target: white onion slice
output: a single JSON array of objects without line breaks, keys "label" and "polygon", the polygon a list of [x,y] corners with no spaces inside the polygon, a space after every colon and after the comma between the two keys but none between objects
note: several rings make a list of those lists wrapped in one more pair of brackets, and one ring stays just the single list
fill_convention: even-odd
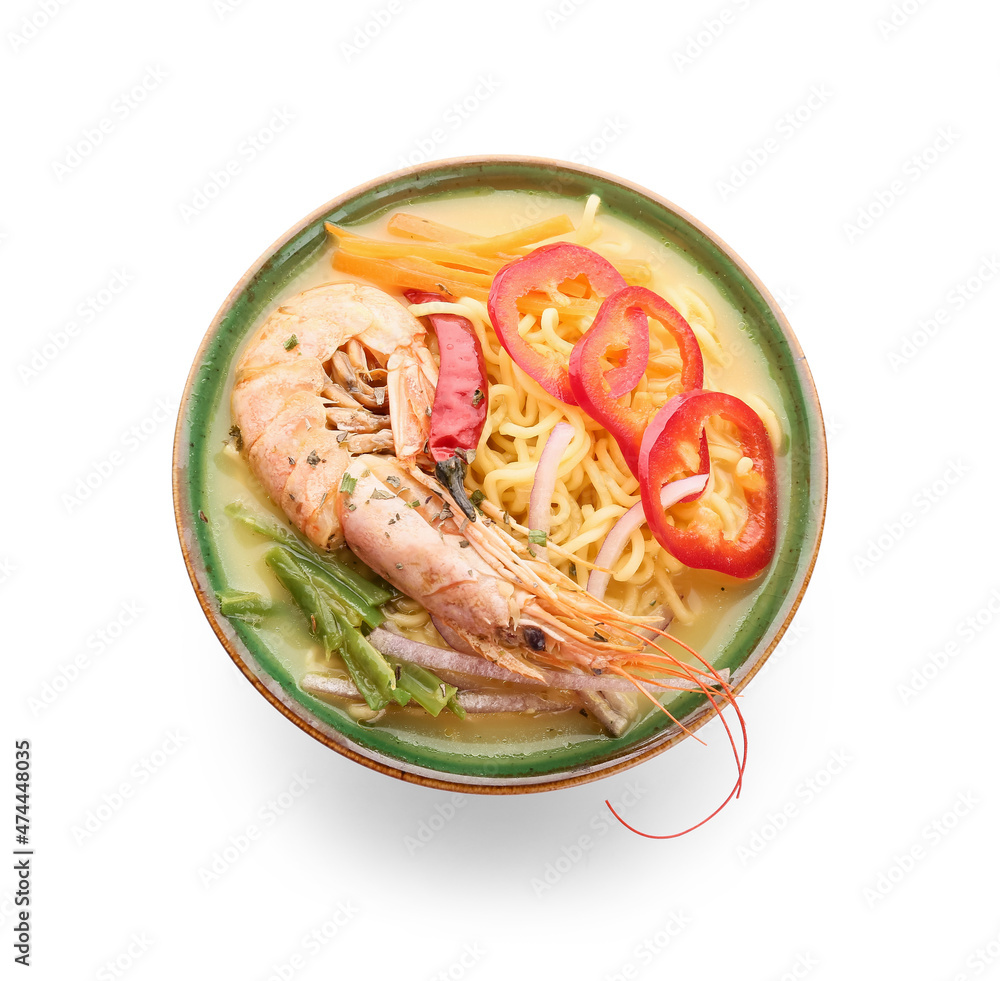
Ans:
[{"label": "white onion slice", "polygon": [[[525,686],[545,687],[568,691],[617,691],[631,693],[636,691],[635,686],[626,678],[611,674],[593,674],[559,671],[543,671],[544,681],[516,674],[477,655],[472,656],[449,649],[436,647],[412,640],[382,628],[376,628],[366,639],[384,655],[434,670],[438,670],[514,683]],[[698,688],[698,684],[688,678],[662,676],[657,680],[679,689]],[[700,676],[706,685],[716,684],[716,678],[693,666],[690,671]],[[728,681],[728,669],[718,672],[723,681]]]},{"label": "white onion slice", "polygon": [[440,669],[497,680],[529,683],[532,679],[516,674],[477,655],[464,654],[448,648],[441,648],[415,641],[380,627],[372,631],[366,639],[383,655],[412,663],[432,670]]},{"label": "white onion slice", "polygon": [[[573,426],[565,422],[559,422],[551,431],[539,459],[536,469],[529,501],[528,527],[530,531],[541,531],[548,535],[551,522],[551,508],[558,468],[564,453],[571,441],[575,431]],[[546,547],[537,545],[533,547],[539,557],[543,559],[547,557]]]},{"label": "white onion slice", "polygon": [[[622,515],[607,536],[594,563],[606,569],[612,568],[622,553],[634,530],[647,523],[641,500]],[[661,490],[661,504],[663,508],[668,508],[690,495],[696,493],[701,494],[707,485],[708,474],[698,474],[665,484]],[[598,599],[603,599],[610,580],[610,573],[596,570],[591,571],[588,581],[587,590]]]},{"label": "white onion slice", "polygon": [[308,673],[302,678],[301,687],[307,691],[317,694],[322,694],[354,700],[362,699],[361,694],[352,681],[316,673]]},{"label": "white onion slice", "polygon": [[524,694],[463,691],[456,694],[457,703],[468,713],[508,713],[559,712],[566,711],[576,708],[573,704],[557,701],[532,694]]},{"label": "white onion slice", "polygon": [[[528,693],[485,692],[463,691],[455,695],[460,706],[470,713],[483,713],[562,712],[575,707],[571,704]],[[355,702],[362,701],[362,695],[351,681],[315,673],[309,673],[302,678],[301,687],[310,693],[342,698]]]}]

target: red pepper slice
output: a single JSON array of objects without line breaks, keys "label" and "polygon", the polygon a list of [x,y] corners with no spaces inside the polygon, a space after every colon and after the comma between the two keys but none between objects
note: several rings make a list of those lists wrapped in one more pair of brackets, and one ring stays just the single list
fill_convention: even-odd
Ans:
[{"label": "red pepper slice", "polygon": [[[643,438],[639,458],[640,491],[648,524],[657,540],[674,556],[689,567],[715,570],[739,578],[748,579],[757,575],[771,562],[776,546],[777,508],[773,452],[767,431],[755,411],[739,399],[726,393],[700,390],[681,393],[669,401],[654,417]],[[665,483],[691,473],[689,461],[696,445],[704,439],[704,423],[712,416],[719,416],[737,426],[743,455],[753,460],[750,486],[743,485],[748,518],[735,539],[726,539],[717,523],[698,516],[683,528],[671,523],[659,502],[661,489]]]},{"label": "red pepper slice", "polygon": [[[638,461],[643,438],[652,410],[637,410],[619,401],[619,397],[633,388],[646,370],[649,354],[649,339],[646,317],[652,317],[664,326],[677,343],[682,361],[680,380],[681,391],[700,389],[703,383],[703,359],[696,337],[687,322],[675,308],[656,293],[639,286],[628,286],[606,298],[593,324],[574,347],[569,364],[570,383],[578,405],[614,435],[630,468],[638,477]],[[622,364],[607,371],[602,368],[601,358],[623,358]],[[708,471],[707,440],[702,445],[703,473]],[[638,312],[641,327],[632,315]]]},{"label": "red pepper slice", "polygon": [[[562,283],[584,275],[595,293],[605,298],[626,286],[625,280],[609,261],[590,249],[569,243],[559,242],[543,246],[501,268],[494,278],[489,296],[488,308],[491,320],[500,342],[514,361],[552,396],[568,404],[577,405],[563,355],[538,353],[518,333],[519,316],[517,300],[530,292],[539,291],[554,297]],[[635,324],[645,328],[645,319],[632,311]]]},{"label": "red pepper slice", "polygon": [[[464,490],[467,454],[477,448],[487,417],[489,405],[488,393],[489,389],[483,350],[473,325],[467,318],[451,314],[428,314],[438,342],[440,357],[440,374],[432,408],[428,450],[436,465],[436,475],[447,487],[465,514],[474,522],[476,513]],[[408,289],[404,294],[411,303],[448,302],[444,295]]]}]

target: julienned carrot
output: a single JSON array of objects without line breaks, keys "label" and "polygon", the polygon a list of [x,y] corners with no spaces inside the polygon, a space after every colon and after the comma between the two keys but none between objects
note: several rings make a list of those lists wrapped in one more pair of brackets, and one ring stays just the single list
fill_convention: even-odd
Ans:
[{"label": "julienned carrot", "polygon": [[336,249],[333,255],[333,266],[346,272],[366,277],[381,288],[414,289],[449,293],[453,296],[467,295],[484,300],[488,294],[492,277],[486,274],[452,268],[421,258],[376,258],[357,255],[343,249]]},{"label": "julienned carrot", "polygon": [[[455,275],[464,272],[423,260],[392,260],[357,256],[338,248],[333,255],[332,263],[334,268],[368,280],[381,288],[402,291],[409,289],[446,293],[455,299],[465,296],[485,302],[489,294],[490,277],[480,276],[480,282],[459,280]],[[562,316],[592,317],[596,315],[599,306],[596,300],[565,297],[566,303],[554,303],[549,297],[539,293],[530,293],[518,299],[517,304],[521,313],[539,316],[549,307],[556,307]],[[465,272],[466,277],[477,275]]]},{"label": "julienned carrot", "polygon": [[406,289],[445,292],[456,298],[465,295],[485,301],[489,289],[472,284],[460,283],[450,275],[456,271],[439,265],[435,271],[418,270],[403,264],[403,260],[392,260],[357,256],[338,248],[334,251],[332,262],[334,268],[366,279],[381,288],[401,292]]},{"label": "julienned carrot", "polygon": [[524,246],[574,231],[574,225],[568,215],[562,214],[514,231],[484,239],[470,240],[464,243],[453,243],[469,251],[483,255],[511,252]]},{"label": "julienned carrot", "polygon": [[523,248],[546,239],[574,231],[573,221],[565,214],[555,216],[511,232],[487,238],[475,235],[407,213],[396,213],[389,221],[387,229],[390,233],[400,236],[451,245],[479,255],[501,255],[519,252]]},{"label": "julienned carrot", "polygon": [[446,265],[495,275],[504,264],[503,258],[480,255],[442,243],[427,243],[378,240],[365,237],[327,222],[326,230],[337,239],[341,248],[355,255],[372,258],[422,258]]},{"label": "julienned carrot", "polygon": [[408,213],[398,212],[388,221],[387,230],[392,234],[406,238],[443,243],[470,242],[480,240],[481,236],[475,236],[461,230],[424,218]]}]

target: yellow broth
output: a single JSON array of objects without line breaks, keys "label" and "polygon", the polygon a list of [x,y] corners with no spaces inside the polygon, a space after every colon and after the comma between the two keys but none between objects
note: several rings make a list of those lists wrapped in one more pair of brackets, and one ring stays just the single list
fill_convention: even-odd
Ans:
[{"label": "yellow broth", "polygon": [[[272,543],[222,514],[224,506],[238,499],[288,525],[283,513],[270,502],[243,460],[227,442],[232,421],[228,402],[239,352],[230,365],[223,401],[212,423],[211,440],[219,448],[207,490],[226,581],[230,588],[261,593],[276,605],[256,629],[264,641],[296,679],[313,670],[347,676],[338,658],[326,659],[308,631],[307,624],[264,563],[263,555]],[[598,213],[599,237],[590,243],[612,258],[644,260],[653,271],[649,288],[673,302],[689,289],[712,310],[725,361],[720,365],[705,351],[706,386],[747,398],[758,396],[772,409],[783,432],[787,429],[777,391],[770,379],[761,352],[742,335],[740,316],[711,280],[684,257],[622,219]],[[424,745],[454,748],[455,742],[470,743],[482,755],[524,752],[592,737],[600,727],[577,711],[531,715],[469,715],[463,722],[446,710],[435,720],[421,709],[392,707],[375,725],[390,728],[403,739]],[[409,203],[404,210],[477,235],[493,236],[566,212],[579,227],[585,202],[521,191],[495,191]],[[752,603],[757,583],[741,582],[709,572],[688,569],[673,581],[698,615],[691,625],[672,624],[670,631],[713,662],[725,648]],[[331,269],[332,244],[262,314],[248,335],[254,333],[275,308],[302,290],[329,282],[366,281]],[[353,231],[376,238],[391,238],[385,230],[389,213],[369,222],[352,226]],[[787,472],[780,451],[776,458],[780,503],[787,499]],[[433,643],[437,633],[431,628],[414,634],[414,638]],[[348,711],[346,703],[330,698],[330,704]],[[607,598],[615,602],[614,582]]]}]

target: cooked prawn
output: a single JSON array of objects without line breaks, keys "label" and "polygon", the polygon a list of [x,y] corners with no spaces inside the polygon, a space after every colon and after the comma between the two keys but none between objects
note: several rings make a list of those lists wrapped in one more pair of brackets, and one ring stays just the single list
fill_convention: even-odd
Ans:
[{"label": "cooked prawn", "polygon": [[354,453],[387,450],[403,461],[413,461],[421,452],[429,433],[429,414],[438,375],[436,364],[425,344],[426,329],[398,302],[377,288],[349,283],[324,285],[299,294],[275,310],[251,339],[238,361],[231,407],[252,472],[289,518],[318,548],[331,549],[343,544],[333,494]]},{"label": "cooked prawn", "polygon": [[[274,311],[248,343],[238,363],[231,407],[250,467],[273,500],[317,547],[328,550],[345,543],[371,568],[426,608],[433,618],[476,653],[520,675],[543,681],[545,668],[621,675],[665,714],[671,713],[654,697],[656,689],[700,688],[722,721],[737,759],[738,775],[730,797],[740,791],[746,750],[745,727],[742,758],[719,701],[736,705],[730,685],[694,651],[655,628],[655,618],[628,616],[589,594],[547,561],[540,559],[513,532],[525,532],[485,504],[483,520],[473,521],[463,515],[443,485],[422,470],[439,368],[425,343],[425,328],[398,301],[374,287],[346,283],[325,285],[300,293]],[[684,648],[694,661],[684,661],[640,632],[644,629]]]},{"label": "cooked prawn", "polygon": [[637,630],[655,623],[655,618],[628,616],[592,596],[547,562],[539,559],[488,516],[474,524],[461,513],[441,484],[414,466],[405,468],[391,456],[365,455],[351,460],[336,498],[339,522],[351,550],[377,573],[423,605],[431,616],[482,656],[524,676],[542,680],[541,667],[617,673],[632,677],[640,691],[648,679],[633,676],[633,669],[653,670],[660,676],[651,684],[669,688],[670,679],[716,683],[718,677],[710,669],[692,668],[654,644],[655,653],[645,653],[649,643]]}]

